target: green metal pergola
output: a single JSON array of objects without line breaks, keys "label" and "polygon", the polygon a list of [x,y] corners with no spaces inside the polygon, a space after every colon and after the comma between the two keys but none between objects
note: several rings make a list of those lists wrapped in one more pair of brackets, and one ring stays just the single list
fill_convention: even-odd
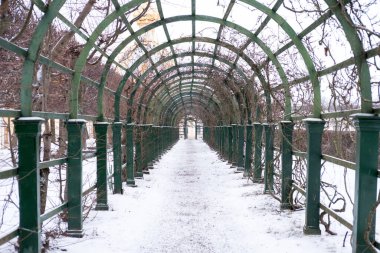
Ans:
[{"label": "green metal pergola", "polygon": [[[89,35],[81,28],[77,27],[60,12],[67,0],[52,0],[48,6],[41,0],[32,0],[42,14],[27,50],[0,37],[0,47],[23,57],[24,62],[20,87],[20,110],[10,109],[0,109],[0,117],[15,117],[15,129],[18,139],[18,168],[0,172],[0,179],[18,177],[20,204],[20,226],[0,238],[0,245],[18,236],[20,244],[19,252],[41,252],[41,228],[43,221],[67,209],[68,214],[68,236],[83,237],[82,210],[83,196],[93,190],[97,192],[97,210],[108,210],[107,197],[107,183],[110,176],[114,179],[114,194],[123,194],[122,170],[126,170],[128,186],[136,186],[135,178],[143,177],[143,171],[152,167],[154,162],[179,139],[179,122],[191,115],[203,123],[203,140],[219,153],[221,158],[229,162],[246,176],[252,174],[255,183],[264,181],[266,194],[273,191],[274,163],[274,137],[279,131],[281,146],[281,208],[289,208],[289,194],[295,189],[306,196],[305,234],[320,234],[319,221],[320,209],[324,210],[352,231],[352,252],[366,252],[369,241],[376,246],[374,228],[366,239],[367,218],[377,198],[378,136],[380,125],[379,110],[375,108],[372,100],[371,75],[368,59],[379,56],[379,45],[365,51],[365,45],[354,25],[351,15],[345,7],[350,1],[325,0],[323,4],[327,8],[305,28],[299,33],[285,18],[278,13],[285,0],[277,0],[270,4],[254,0],[229,0],[222,18],[197,14],[197,0],[191,0],[190,14],[165,17],[161,0],[153,2],[160,18],[139,29],[135,30],[125,14],[132,9],[147,2],[147,0],[133,0],[126,3],[111,0],[114,10],[100,22]],[[324,160],[356,170],[354,216],[353,222],[342,219],[334,211],[320,203],[321,160]],[[69,110],[68,114],[33,111],[33,81],[36,75],[35,69],[38,64],[46,65],[58,71],[72,76],[69,94]],[[358,70],[358,89],[360,93],[360,108],[349,111],[322,112],[320,78],[352,66]],[[352,52],[351,56],[328,68],[318,68],[305,43],[305,38],[332,18],[336,20]],[[321,142],[326,119],[346,117],[350,115],[353,119],[357,134],[355,163],[322,154]],[[56,21],[61,22],[85,42],[72,70],[39,53],[49,27]],[[40,213],[39,169],[52,166],[67,163],[68,198],[66,202],[44,214]],[[44,119],[65,119],[68,135],[67,154],[65,158],[43,162],[39,161],[41,125]],[[82,188],[82,162],[85,156],[82,152],[82,134],[87,121],[94,122],[96,137],[97,183],[85,192]],[[117,18],[126,24],[128,35],[109,52],[104,51],[95,44],[99,37]],[[293,98],[292,87],[306,83],[311,84],[312,92],[311,110],[307,116],[299,116],[292,105]],[[263,18],[255,30],[240,25],[229,17],[237,4],[246,6],[261,13]],[[80,115],[80,88],[83,84],[97,87],[97,115]],[[91,50],[95,50],[105,58],[100,81],[92,80],[83,74]],[[285,68],[282,56],[290,47],[295,50],[307,73],[304,77],[295,78]],[[307,184],[305,189],[295,185],[292,180],[293,156],[307,157]],[[272,50],[271,41],[266,41],[261,34],[272,21],[288,39],[278,50]],[[307,152],[298,152],[293,149],[292,140],[294,125],[298,121],[306,128],[307,140]],[[141,41],[141,36],[158,29],[163,30],[167,41],[150,48]],[[186,36],[173,39],[168,27],[181,22],[191,22],[191,29]],[[117,60],[125,48],[135,43],[139,47],[129,67]],[[107,175],[107,130],[112,126],[113,175]],[[218,27],[216,39],[197,34],[196,29],[199,22]],[[106,86],[113,67],[119,68],[122,78],[115,91]],[[223,38],[223,34],[228,28],[247,40],[239,46]],[[105,92],[114,98],[114,117],[106,117]],[[251,45],[257,47],[266,57],[260,62],[246,51]],[[273,117],[274,100],[282,106],[281,118]],[[197,42],[213,46],[213,52],[206,52],[196,46]],[[270,76],[278,76],[280,83],[274,84],[269,80]],[[275,92],[282,92],[283,100],[277,102]],[[122,144],[122,132],[126,135],[126,150]],[[269,75],[265,71],[269,63],[273,66]],[[165,55],[156,61],[153,56],[159,53]],[[181,58],[190,57],[190,62],[181,63]],[[186,50],[180,47],[191,43],[191,48]],[[127,157],[126,162],[121,161],[124,153]],[[125,116],[121,112],[122,108],[127,108]],[[277,123],[281,131],[274,130]],[[224,55],[227,50],[233,57]],[[261,156],[266,162],[261,166]],[[262,145],[266,149],[262,155]]]}]

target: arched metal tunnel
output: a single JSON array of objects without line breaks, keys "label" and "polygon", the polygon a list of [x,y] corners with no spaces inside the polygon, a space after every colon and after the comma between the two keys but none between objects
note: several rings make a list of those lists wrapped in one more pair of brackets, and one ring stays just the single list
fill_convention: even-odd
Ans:
[{"label": "arched metal tunnel", "polygon": [[[126,172],[126,185],[135,186],[135,177],[141,177],[159,157],[179,139],[180,125],[189,119],[202,123],[204,141],[219,153],[221,157],[258,183],[264,180],[266,192],[273,192],[274,154],[280,154],[281,192],[279,196],[282,208],[290,208],[289,200],[290,192],[296,190],[306,195],[306,214],[304,234],[320,234],[319,221],[320,208],[353,230],[353,252],[363,252],[368,248],[367,240],[374,244],[374,230],[365,238],[367,218],[377,198],[378,137],[380,118],[376,115],[380,110],[375,107],[373,83],[377,73],[368,61],[379,58],[379,43],[369,46],[356,25],[355,17],[349,7],[357,1],[324,0],[317,15],[310,15],[308,24],[301,29],[286,14],[283,1],[231,0],[227,2],[222,16],[200,14],[197,7],[200,1],[190,0],[187,14],[164,16],[164,5],[161,0],[152,2],[159,17],[137,30],[125,13],[149,1],[143,0],[122,1],[111,0],[114,9],[90,32],[78,27],[62,13],[67,0],[55,0],[47,4],[40,0],[32,1],[42,14],[27,49],[0,37],[0,47],[24,58],[20,91],[19,110],[0,109],[1,117],[15,117],[15,128],[19,143],[18,169],[5,172],[19,178],[20,210],[20,227],[1,240],[20,236],[20,252],[41,252],[41,222],[65,209],[68,210],[68,235],[82,237],[82,137],[86,121],[93,121],[96,135],[97,181],[97,210],[107,210],[107,142],[108,129],[112,129],[113,173],[114,193],[119,194],[123,192],[122,172]],[[319,203],[321,164],[323,160],[356,169],[354,221],[350,222],[338,217],[335,211]],[[71,80],[66,114],[33,110],[33,86],[36,76],[36,68],[41,64],[69,75]],[[39,199],[39,167],[67,163],[68,201],[49,213],[41,215]],[[326,122],[333,118],[339,121],[345,120],[352,115],[356,130],[356,162],[350,162],[340,158],[323,154],[322,140]],[[73,66],[65,66],[51,58],[40,54],[41,46],[48,31],[54,22],[64,23],[84,43]],[[349,108],[334,107],[331,111],[323,107],[323,93],[326,89],[326,80],[336,73],[347,70],[356,69],[357,103]],[[38,158],[40,147],[39,138],[43,119],[66,119],[68,137],[66,157],[55,161],[41,162]],[[337,24],[331,31],[337,30],[351,55],[342,57],[327,67],[319,62],[309,40],[314,32],[318,33],[331,23]],[[125,36],[107,51],[100,50],[97,41],[116,21],[121,21],[127,28]],[[89,85],[96,88],[96,115],[89,116],[82,113],[81,88]],[[306,157],[306,169],[307,184],[301,187],[295,185],[292,179],[293,156]],[[94,51],[105,60],[98,80],[91,80],[85,73],[89,56]],[[251,17],[254,27],[247,27],[231,18],[233,11],[237,7],[255,11],[261,18]],[[295,129],[303,129],[304,153],[294,147],[293,133]],[[142,37],[153,30],[165,38],[162,42],[152,45],[143,41]],[[116,90],[107,86],[115,68],[122,75]],[[197,29],[204,24],[216,28],[215,37],[204,36]],[[133,45],[137,45],[127,60],[128,64],[119,60],[125,49]],[[187,27],[179,38],[173,38],[173,28],[182,24]],[[278,34],[267,36],[269,27],[277,27]],[[226,33],[238,37],[241,43],[226,39]],[[306,100],[299,99],[302,92],[310,94]]]}]

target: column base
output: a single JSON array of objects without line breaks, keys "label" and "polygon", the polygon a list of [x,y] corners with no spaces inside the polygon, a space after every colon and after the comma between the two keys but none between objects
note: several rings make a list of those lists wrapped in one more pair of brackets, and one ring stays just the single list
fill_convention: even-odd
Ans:
[{"label": "column base", "polygon": [[281,203],[280,205],[280,209],[285,210],[291,210],[292,209],[292,205],[288,203]]},{"label": "column base", "polygon": [[114,189],[113,194],[119,194],[123,195],[123,189],[119,189],[121,190],[115,190]]},{"label": "column base", "polygon": [[142,173],[145,174],[149,175],[150,173],[148,169],[144,170],[143,169]]},{"label": "column base", "polygon": [[139,172],[136,172],[135,178],[138,179],[143,179],[143,172],[141,171],[137,171]]},{"label": "column base", "polygon": [[243,176],[245,178],[249,177],[250,175],[249,171],[244,171]]},{"label": "column base", "polygon": [[135,180],[133,180],[127,179],[127,187],[137,187],[135,183]]},{"label": "column base", "polygon": [[264,190],[263,194],[271,194],[275,192],[272,190],[266,189],[268,190]]},{"label": "column base", "polygon": [[96,211],[108,211],[109,209],[109,208],[108,204],[100,203],[96,205],[95,208]]},{"label": "column base", "polygon": [[252,182],[253,181],[255,183],[263,183],[263,178],[253,178]]},{"label": "column base", "polygon": [[309,227],[305,225],[303,228],[303,233],[306,235],[321,235],[321,231],[319,227]]},{"label": "column base", "polygon": [[79,238],[83,238],[84,234],[83,230],[66,230],[68,231],[64,234],[68,237]]},{"label": "column base", "polygon": [[238,167],[237,170],[239,172],[244,172],[245,168],[244,170],[244,167]]}]

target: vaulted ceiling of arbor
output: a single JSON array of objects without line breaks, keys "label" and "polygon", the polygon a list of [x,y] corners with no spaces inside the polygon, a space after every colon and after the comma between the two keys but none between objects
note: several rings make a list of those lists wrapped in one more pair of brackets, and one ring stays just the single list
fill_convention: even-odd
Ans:
[{"label": "vaulted ceiling of arbor", "polygon": [[[329,75],[354,64],[362,70],[350,82],[357,83],[358,97],[356,107],[365,112],[371,112],[373,95],[371,88],[372,77],[366,58],[377,57],[378,37],[373,41],[363,36],[355,25],[359,14],[353,12],[358,1],[346,1],[327,0],[323,1],[267,0],[218,0],[208,1],[186,0],[181,1],[167,0],[146,1],[142,0],[120,0],[100,1],[92,6],[91,14],[77,27],[78,18],[90,1],[56,0],[47,5],[40,0],[34,0],[35,5],[39,8],[41,17],[29,47],[24,66],[21,91],[23,101],[21,108],[24,115],[31,114],[32,106],[31,85],[33,81],[32,72],[35,67],[33,63],[38,59],[39,47],[51,24],[76,33],[75,40],[79,47],[75,63],[71,66],[61,67],[61,71],[72,74],[69,106],[70,118],[77,118],[81,110],[80,86],[89,83],[98,87],[97,104],[98,120],[103,121],[111,109],[115,122],[124,119],[130,122],[165,124],[176,124],[184,117],[193,115],[208,124],[239,123],[260,120],[272,121],[274,117],[290,120],[292,115],[300,111],[317,118],[321,117],[322,92],[332,93],[328,89],[331,82]],[[102,63],[102,67],[99,80],[89,80],[83,72],[91,67],[88,62],[95,59]],[[116,73],[119,77],[117,87],[110,87],[110,81]],[[106,108],[105,101],[111,98],[113,102],[113,109]],[[52,57],[44,61],[55,67]],[[101,14],[107,8],[107,15]],[[370,11],[377,7],[371,6]]]}]

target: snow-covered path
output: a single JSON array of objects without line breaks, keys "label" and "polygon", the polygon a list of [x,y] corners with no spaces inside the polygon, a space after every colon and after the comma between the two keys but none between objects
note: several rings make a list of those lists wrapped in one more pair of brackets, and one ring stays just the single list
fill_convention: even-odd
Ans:
[{"label": "snow-covered path", "polygon": [[109,195],[111,211],[105,212],[93,212],[94,217],[84,223],[85,237],[80,239],[64,238],[56,240],[56,248],[48,252],[62,252],[62,250],[72,253],[80,252],[147,253],[176,252],[180,253],[225,252],[252,252],[256,253],[265,252],[295,252],[350,252],[349,239],[346,240],[346,247],[342,247],[344,234],[333,236],[326,235],[318,236],[304,236],[302,232],[303,220],[303,212],[280,211],[279,203],[270,196],[262,194],[263,187],[243,179],[241,174],[236,174],[224,163],[218,159],[217,154],[201,141],[195,140],[180,140],[155,166],[154,170],[142,180],[137,181],[138,188],[125,188],[124,195]]}]

